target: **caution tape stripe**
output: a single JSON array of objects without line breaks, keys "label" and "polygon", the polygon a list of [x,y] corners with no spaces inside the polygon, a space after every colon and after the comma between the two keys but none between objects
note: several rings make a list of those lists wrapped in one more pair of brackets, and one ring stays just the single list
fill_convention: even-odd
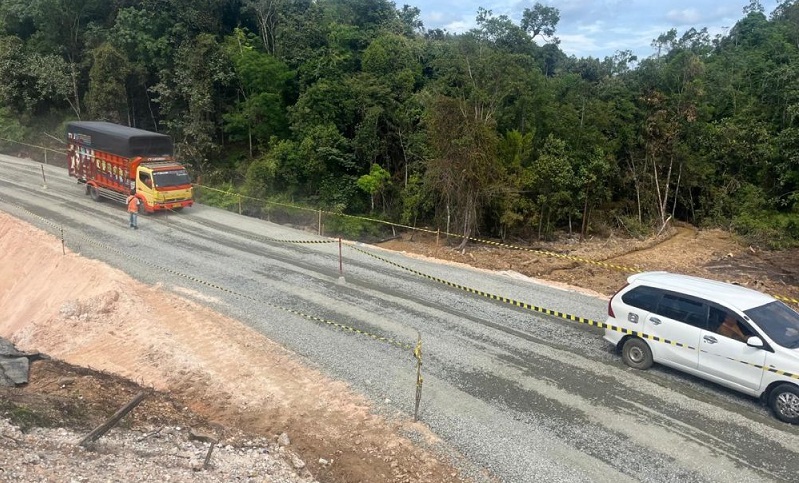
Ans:
[{"label": "caution tape stripe", "polygon": [[459,234],[446,232],[440,232],[422,228],[416,227],[360,216],[309,208],[252,197],[228,191],[197,184],[195,186],[237,197],[296,209],[366,221],[433,234],[463,238],[476,242],[522,251],[574,261],[591,264],[602,267],[614,269],[629,272],[640,272],[639,269],[569,255],[561,254],[555,252],[533,249],[506,244],[489,240],[471,237],[465,237]]},{"label": "caution tape stripe", "polygon": [[[757,368],[766,372],[770,372],[779,375],[794,379],[799,379],[799,374],[796,374],[771,367],[767,367],[762,365],[739,360],[725,356],[721,356],[716,354],[712,354],[713,355],[734,362],[738,362],[745,365]],[[704,350],[701,350],[702,353],[710,354],[710,353]]]},{"label": "caution tape stripe", "polygon": [[[464,286],[417,271],[353,246],[348,242],[346,245],[354,250],[412,273],[449,286],[508,304],[547,315],[639,337],[650,340],[692,350],[698,349],[689,345],[644,333],[622,328],[605,323],[529,304]],[[252,300],[312,320],[330,325],[343,330],[359,334],[409,350],[413,345],[400,342],[355,328],[263,301],[167,268],[161,267],[78,234],[78,236],[94,244],[136,260],[142,263],[234,295],[243,298]],[[473,239],[477,241],[580,261],[595,262],[590,260],[555,253],[516,247],[486,240]],[[799,379],[799,375],[777,369],[765,367],[734,359],[728,359],[791,378]],[[260,238],[276,242],[293,243],[333,243],[337,240],[315,240],[311,241],[291,240],[282,240],[265,237]],[[6,202],[54,227],[59,228],[56,224],[18,205],[9,202],[0,197],[0,201]],[[799,300],[774,294],[774,298],[799,304]],[[607,264],[603,265],[627,270],[629,267]]]},{"label": "caution tape stripe", "polygon": [[[266,241],[276,243],[301,244],[324,244],[337,243],[339,239],[311,240],[280,239],[261,236],[248,236],[248,238],[258,241]],[[194,222],[207,227],[213,228],[210,224],[206,223],[201,220],[195,218],[191,218]],[[168,208],[168,211],[179,216],[175,210]]]},{"label": "caution tape stripe", "polygon": [[606,323],[550,309],[519,301],[506,297],[497,295],[462,285],[424,273],[402,265],[351,245],[347,244],[352,249],[411,273],[448,286],[484,297],[528,310],[563,319],[611,330],[627,334],[636,335],[643,338],[676,346],[692,350],[697,350],[693,346],[651,335],[619,327]]},{"label": "caution tape stripe", "polygon": [[[202,185],[195,184],[195,186],[239,197],[291,208],[367,221],[432,234],[455,237],[489,245],[515,250],[533,253],[540,255],[563,259],[630,273],[642,273],[641,267],[632,267],[604,262],[590,259],[543,250],[529,248],[473,237],[465,237],[461,234],[436,231],[365,217],[314,209],[247,196]],[[799,305],[799,300],[790,297],[779,295],[771,295],[775,298]]]},{"label": "caution tape stripe", "polygon": [[779,295],[773,295],[771,296],[775,298],[782,301],[789,302],[799,305],[799,300],[790,297]]},{"label": "caution tape stripe", "polygon": [[[596,327],[602,329],[608,329],[628,335],[632,335],[649,340],[695,351],[700,349],[691,345],[641,332],[628,329],[582,317],[537,306],[505,297],[496,295],[432,276],[397,263],[356,247],[348,243],[348,247],[356,251],[414,274],[445,285],[521,308],[539,313]],[[768,367],[753,364],[735,359],[727,358],[730,360],[753,366],[765,371],[795,379],[799,379],[799,375],[790,372]]]},{"label": "caution tape stripe", "polygon": [[[307,319],[334,327],[342,331],[358,334],[404,349],[413,350],[414,344],[401,342],[388,337],[382,336],[337,322],[301,312],[296,310],[271,303],[258,298],[237,292],[222,286],[176,270],[158,265],[136,256],[92,239],[78,232],[70,232],[75,236],[105,250],[113,252],[143,264],[191,281],[200,284],[213,288],[240,298],[269,306]],[[0,200],[21,210],[49,225],[57,229],[61,229],[65,232],[61,226],[23,207],[7,201],[0,196]]]}]

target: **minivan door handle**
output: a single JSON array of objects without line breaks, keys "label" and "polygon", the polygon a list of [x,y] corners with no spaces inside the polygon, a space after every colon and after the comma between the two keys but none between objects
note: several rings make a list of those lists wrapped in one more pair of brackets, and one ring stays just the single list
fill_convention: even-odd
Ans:
[{"label": "minivan door handle", "polygon": [[715,337],[707,335],[706,334],[703,338],[705,341],[706,342],[710,344],[714,344],[718,342],[718,341]]},{"label": "minivan door handle", "polygon": [[659,325],[662,323],[661,320],[655,317],[651,317],[653,318],[650,318],[650,322],[654,325]]}]

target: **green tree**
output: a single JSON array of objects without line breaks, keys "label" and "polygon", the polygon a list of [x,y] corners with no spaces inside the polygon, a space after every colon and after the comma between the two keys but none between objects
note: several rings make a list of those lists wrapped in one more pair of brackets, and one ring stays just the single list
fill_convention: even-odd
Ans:
[{"label": "green tree", "polygon": [[293,76],[286,65],[271,55],[258,51],[243,30],[238,29],[226,40],[226,50],[232,61],[238,87],[237,92],[237,99],[231,111],[224,116],[225,130],[231,137],[231,141],[247,140],[249,156],[253,156],[255,146],[265,147],[271,137],[276,136],[284,139],[288,134],[288,122],[285,103],[289,82]]},{"label": "green tree", "polygon": [[192,165],[200,173],[216,174],[218,167],[215,158],[220,150],[218,128],[222,117],[216,95],[222,88],[230,83],[232,78],[232,70],[220,45],[212,35],[201,34],[192,41],[181,44],[176,53],[174,71],[162,73],[161,80],[153,89],[159,96],[154,99],[161,107],[166,119],[165,124],[174,137],[179,156],[188,164]]},{"label": "green tree", "polygon": [[535,207],[530,198],[535,176],[529,163],[532,155],[534,132],[529,132],[523,135],[520,131],[514,130],[506,133],[499,143],[498,150],[498,156],[503,165],[505,178],[501,191],[493,203],[495,207],[494,223],[498,225],[498,231],[502,239],[506,239],[509,233],[517,232],[524,229],[535,215]]},{"label": "green tree", "polygon": [[427,181],[439,198],[446,212],[447,232],[451,231],[449,220],[453,219],[463,238],[459,248],[464,248],[469,238],[476,232],[483,209],[499,190],[503,179],[501,166],[497,159],[497,135],[492,125],[481,119],[479,108],[462,101],[439,95],[434,98],[427,111],[428,134],[433,156],[427,163]]},{"label": "green tree", "polygon": [[371,203],[371,211],[374,212],[376,198],[386,189],[391,179],[390,173],[378,165],[377,164],[373,164],[370,170],[369,174],[361,176],[357,181],[357,186],[370,195]]},{"label": "green tree", "polygon": [[560,19],[560,14],[559,10],[553,7],[546,6],[537,2],[532,9],[526,8],[523,13],[521,27],[530,34],[532,39],[540,35],[546,41],[551,41],[557,44],[559,41],[554,36],[557,25]]},{"label": "green tree", "polygon": [[1,37],[0,42],[0,75],[4,79],[0,86],[0,102],[20,114],[28,116],[44,115],[52,109],[69,106],[79,119],[81,112],[79,98],[74,97],[77,90],[73,84],[75,67],[59,56],[51,54],[28,53],[21,39],[14,37]]},{"label": "green tree", "polygon": [[127,94],[125,86],[127,76],[129,71],[127,59],[117,50],[109,44],[105,43],[96,48],[92,51],[93,63],[89,73],[89,84],[86,99],[86,103],[90,117],[96,120],[104,120],[117,123],[127,122]]},{"label": "green tree", "polygon": [[0,105],[0,147],[16,147],[14,143],[5,140],[16,141],[24,141],[26,134],[26,128],[19,122],[17,118],[7,107]]},{"label": "green tree", "polygon": [[572,206],[574,202],[573,198],[575,175],[571,160],[564,142],[550,135],[546,141],[541,154],[535,161],[533,167],[534,179],[533,186],[539,211],[538,224],[538,239],[552,231],[552,216],[559,217]]}]

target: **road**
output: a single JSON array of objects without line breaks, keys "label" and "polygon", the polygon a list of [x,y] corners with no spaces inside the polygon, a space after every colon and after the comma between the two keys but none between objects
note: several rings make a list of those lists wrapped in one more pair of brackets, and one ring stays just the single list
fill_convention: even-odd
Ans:
[{"label": "road", "polygon": [[201,294],[196,300],[247,324],[298,353],[332,377],[345,381],[374,401],[378,409],[413,416],[416,366],[409,348],[422,336],[424,383],[418,418],[467,459],[459,462],[465,475],[487,482],[486,473],[503,482],[562,481],[794,481],[799,470],[799,428],[778,422],[758,401],[659,366],[644,372],[627,369],[597,329],[530,311],[459,288],[464,287],[595,320],[604,320],[607,300],[545,285],[521,277],[426,261],[356,243],[344,243],[341,270],[338,243],[291,243],[287,241],[330,241],[314,235],[198,204],[176,215],[140,217],[140,230],[129,230],[123,205],[92,201],[64,169],[0,155],[0,209],[61,237],[72,249],[120,269],[139,280],[181,292]]}]

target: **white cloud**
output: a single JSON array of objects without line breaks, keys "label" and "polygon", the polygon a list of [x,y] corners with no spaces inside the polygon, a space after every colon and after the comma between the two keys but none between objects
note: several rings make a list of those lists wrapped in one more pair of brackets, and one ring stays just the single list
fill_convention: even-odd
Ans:
[{"label": "white cloud", "polygon": [[443,27],[446,31],[453,33],[462,33],[467,31],[472,28],[473,28],[474,24],[473,22],[468,22],[460,20],[461,21],[454,21],[447,24]]},{"label": "white cloud", "polygon": [[444,13],[436,11],[432,11],[434,12],[425,13],[426,20],[434,24],[438,24],[442,22],[445,18],[446,16]]},{"label": "white cloud", "polygon": [[602,21],[598,21],[590,24],[583,24],[578,26],[577,30],[586,34],[599,34],[607,32],[614,29],[609,29],[606,24]]},{"label": "white cloud", "polygon": [[666,18],[671,21],[679,23],[680,25],[689,24],[696,24],[702,20],[702,15],[698,9],[694,8],[687,8],[689,9],[677,10],[671,10],[666,14]]},{"label": "white cloud", "polygon": [[585,56],[587,52],[594,52],[600,50],[600,48],[594,39],[585,35],[579,34],[567,35],[560,35],[559,37],[561,41],[560,48],[568,55],[573,55],[577,57]]}]

